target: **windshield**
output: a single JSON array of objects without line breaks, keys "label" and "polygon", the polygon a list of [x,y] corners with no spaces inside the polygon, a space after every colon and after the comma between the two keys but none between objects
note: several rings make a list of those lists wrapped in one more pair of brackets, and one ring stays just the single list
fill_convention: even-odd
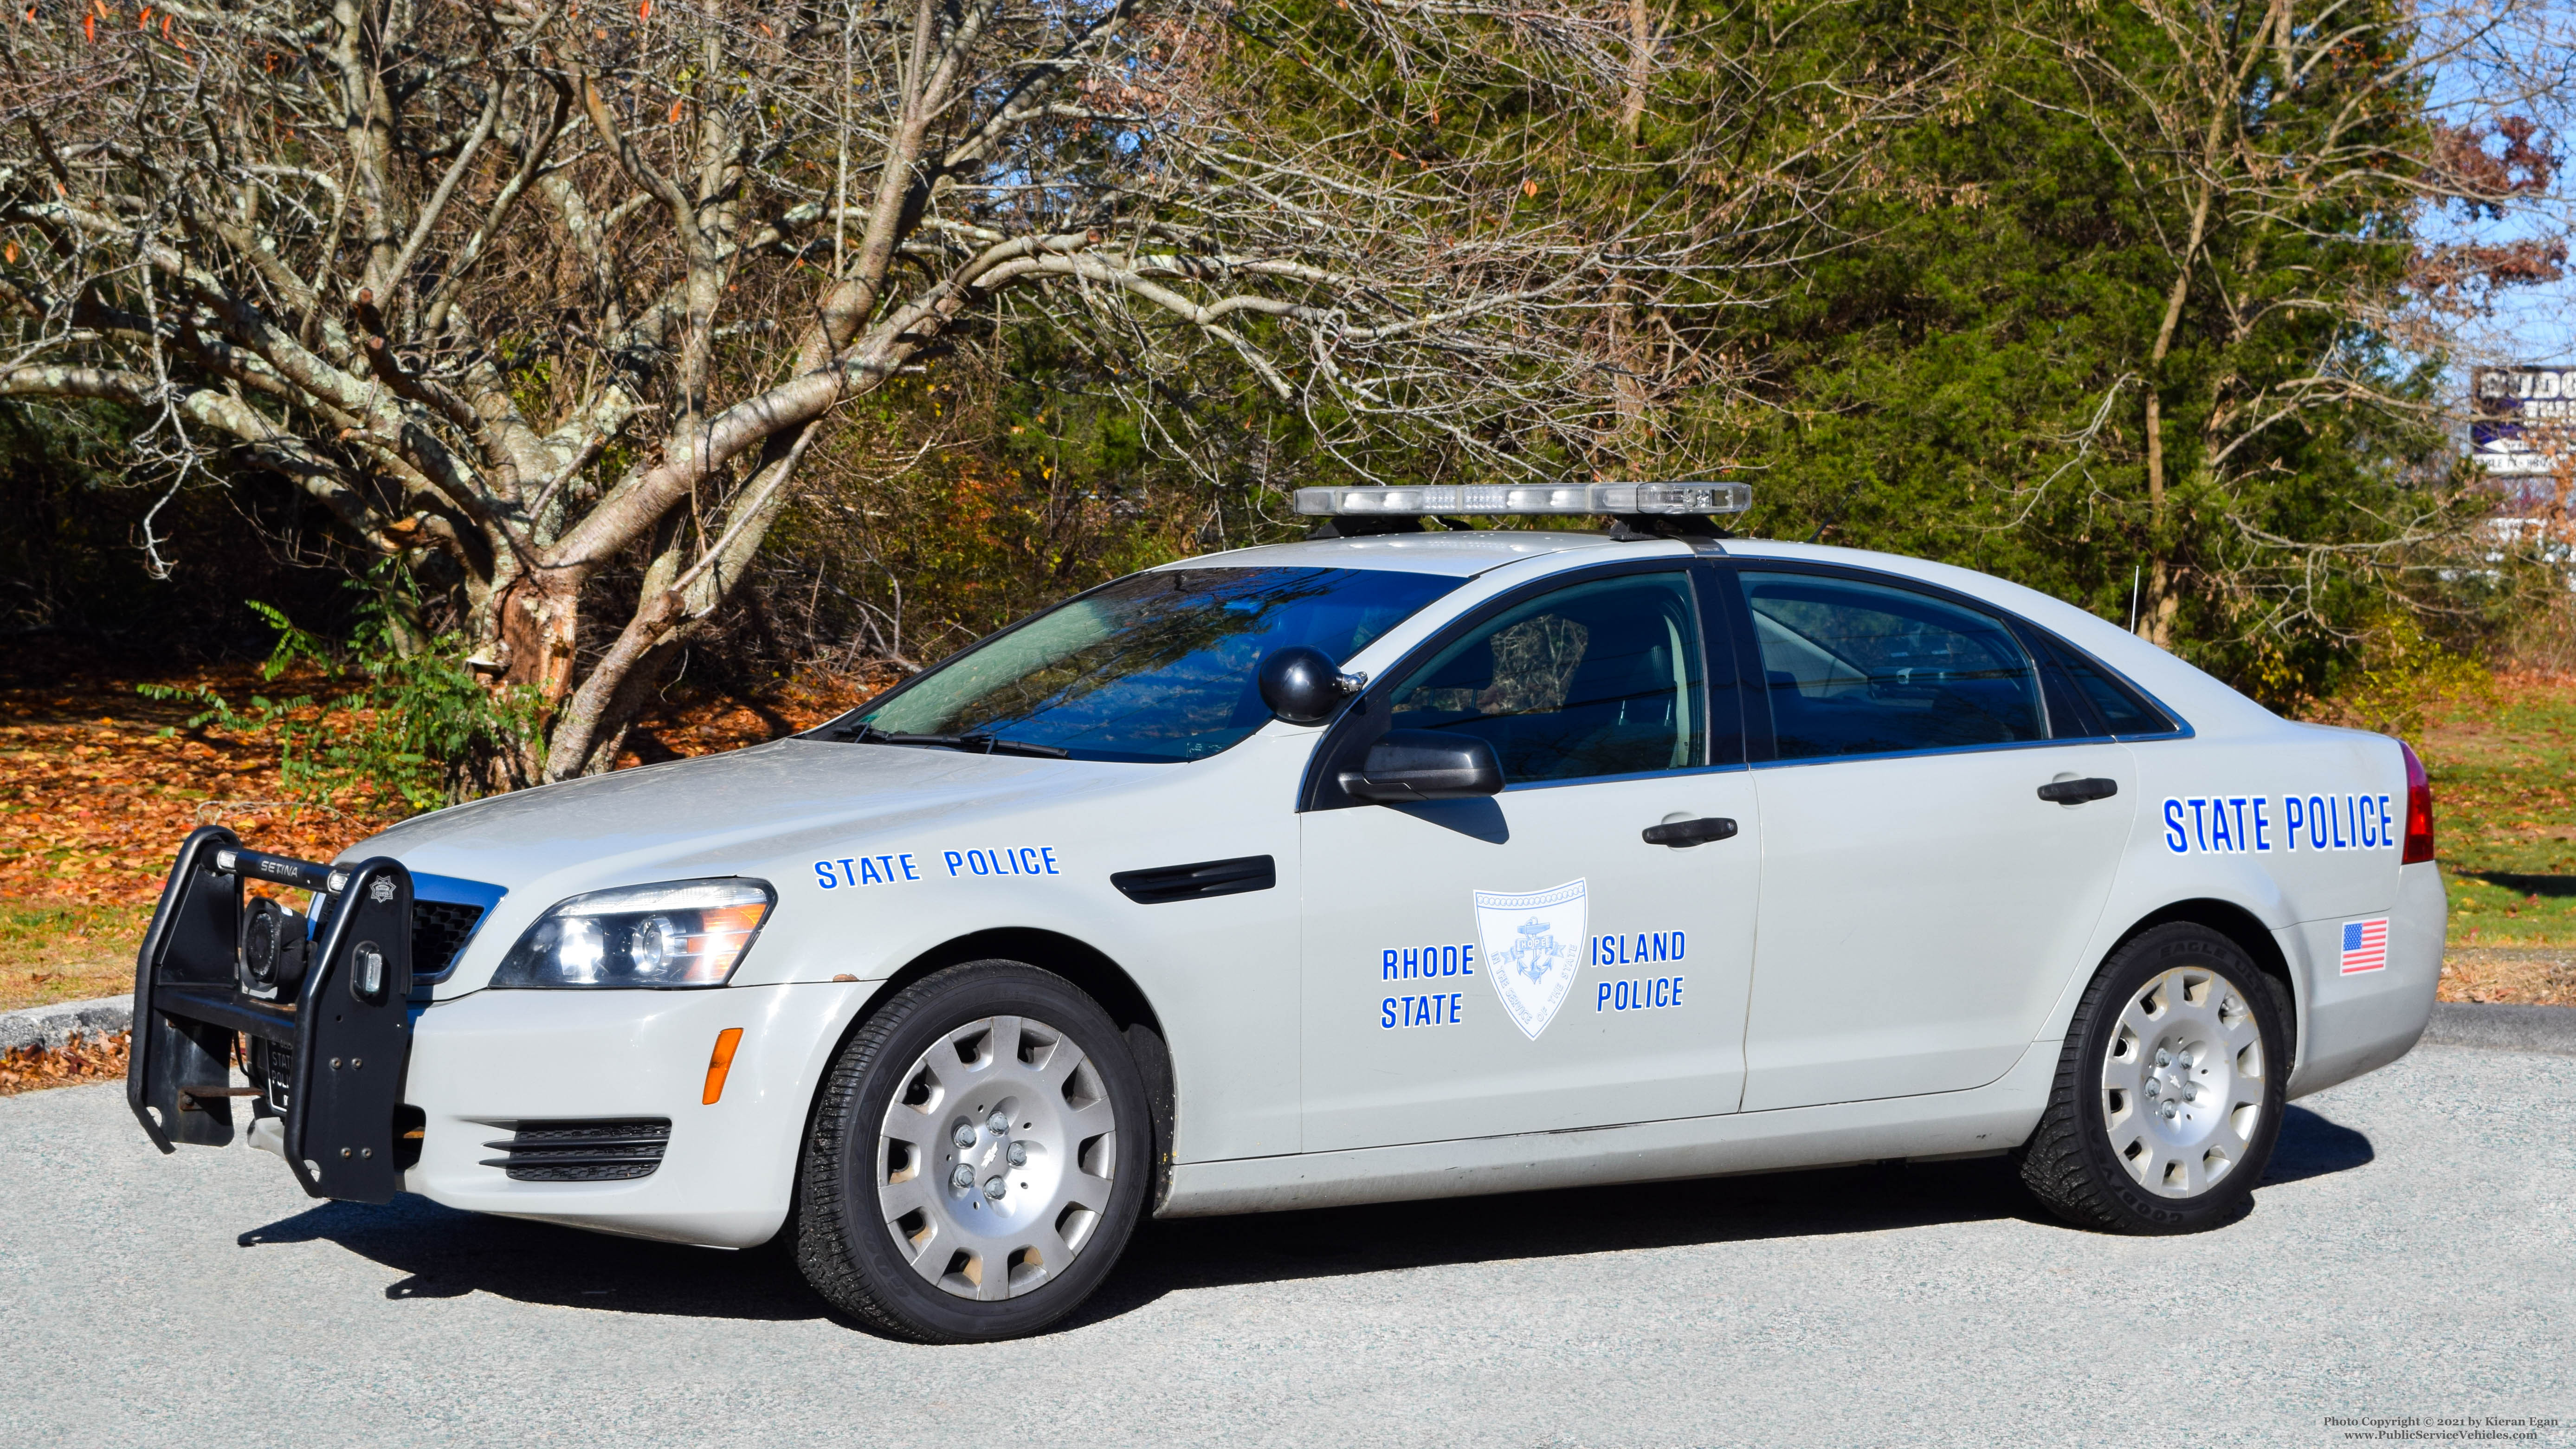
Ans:
[{"label": "windshield", "polygon": [[1256,691],[1258,664],[1273,651],[1293,645],[1311,646],[1340,662],[1464,580],[1454,577],[1371,570],[1280,567],[1173,569],[1135,575],[1090,592],[960,653],[821,733],[848,732],[855,723],[901,736],[989,736],[1019,745],[1054,747],[1078,759],[1144,762],[1189,761],[1222,752],[1272,718]]}]

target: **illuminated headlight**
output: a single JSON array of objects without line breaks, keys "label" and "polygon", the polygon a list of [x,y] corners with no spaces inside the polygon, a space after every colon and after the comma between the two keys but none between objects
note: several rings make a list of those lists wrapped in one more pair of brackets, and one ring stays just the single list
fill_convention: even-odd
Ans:
[{"label": "illuminated headlight", "polygon": [[722,986],[753,941],[776,897],[768,883],[751,879],[727,878],[671,882],[583,894],[556,904],[523,935],[505,959],[491,983],[495,988],[663,988]]}]

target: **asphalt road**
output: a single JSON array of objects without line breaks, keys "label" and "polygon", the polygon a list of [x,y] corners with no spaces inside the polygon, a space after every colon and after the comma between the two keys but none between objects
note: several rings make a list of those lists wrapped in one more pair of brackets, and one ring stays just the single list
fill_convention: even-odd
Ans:
[{"label": "asphalt road", "polygon": [[869,1444],[979,1449],[1136,1444],[1508,1445],[2075,1444],[2190,1446],[2345,1442],[2326,1417],[2576,1417],[2576,1058],[2426,1046],[2407,1061],[2296,1106],[2254,1213],[2223,1232],[2187,1239],[2121,1239],[2069,1230],[2035,1214],[2001,1162],[1889,1167],[1155,1225],[1074,1325],[1032,1342],[961,1349],[888,1344],[826,1318],[781,1259],[635,1243],[451,1212],[408,1197],[385,1209],[308,1202],[274,1158],[243,1148],[156,1155],[108,1086],[0,1098],[0,1445]]}]

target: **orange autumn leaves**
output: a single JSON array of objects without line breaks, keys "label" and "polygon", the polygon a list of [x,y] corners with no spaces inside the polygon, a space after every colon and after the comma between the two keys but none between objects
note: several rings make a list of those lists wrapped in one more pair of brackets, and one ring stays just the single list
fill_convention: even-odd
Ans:
[{"label": "orange autumn leaves", "polygon": [[0,1054],[0,1096],[37,1089],[119,1079],[125,1075],[130,1049],[130,1033],[117,1032],[94,1043],[76,1035],[61,1048],[28,1047]]},{"label": "orange autumn leaves", "polygon": [[[136,29],[145,32],[157,31],[160,37],[185,53],[190,49],[185,32],[173,29],[177,18],[173,12],[146,4],[137,12]],[[85,40],[92,45],[99,43],[99,21],[114,21],[117,15],[104,0],[90,0],[81,17],[81,26]],[[15,14],[23,22],[35,22],[39,15],[39,6],[30,3]]]},{"label": "orange autumn leaves", "polygon": [[[200,823],[224,823],[270,851],[327,859],[346,844],[391,824],[392,816],[318,808],[290,798],[278,776],[277,750],[264,740],[230,738],[218,732],[160,734],[185,719],[187,706],[143,701],[123,682],[88,682],[0,691],[0,897],[144,905],[155,899],[179,839]],[[221,671],[189,675],[186,680],[239,689],[246,681]]]},{"label": "orange autumn leaves", "polygon": [[[101,680],[0,690],[0,898],[149,905],[156,897],[178,842],[197,824],[223,823],[263,850],[327,861],[348,845],[393,824],[400,814],[370,802],[340,800],[326,807],[294,799],[280,778],[278,751],[272,740],[179,728],[192,706],[143,700],[128,681]],[[630,733],[621,766],[739,748],[828,720],[891,681],[889,677],[821,675],[776,683],[756,700],[705,697],[663,707]],[[190,687],[202,683],[239,695],[267,686],[245,668],[196,671],[164,681]]]}]

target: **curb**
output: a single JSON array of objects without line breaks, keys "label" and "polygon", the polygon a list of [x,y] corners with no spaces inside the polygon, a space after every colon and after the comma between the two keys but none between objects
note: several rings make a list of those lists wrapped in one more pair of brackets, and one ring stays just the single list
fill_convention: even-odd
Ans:
[{"label": "curb", "polygon": [[2421,1042],[2428,1044],[2576,1056],[2576,1007],[2451,1003],[2436,1003]]},{"label": "curb", "polygon": [[123,996],[55,1004],[0,1013],[0,1054],[31,1048],[51,1050],[63,1047],[74,1034],[93,1041],[131,1029],[131,995]]}]

